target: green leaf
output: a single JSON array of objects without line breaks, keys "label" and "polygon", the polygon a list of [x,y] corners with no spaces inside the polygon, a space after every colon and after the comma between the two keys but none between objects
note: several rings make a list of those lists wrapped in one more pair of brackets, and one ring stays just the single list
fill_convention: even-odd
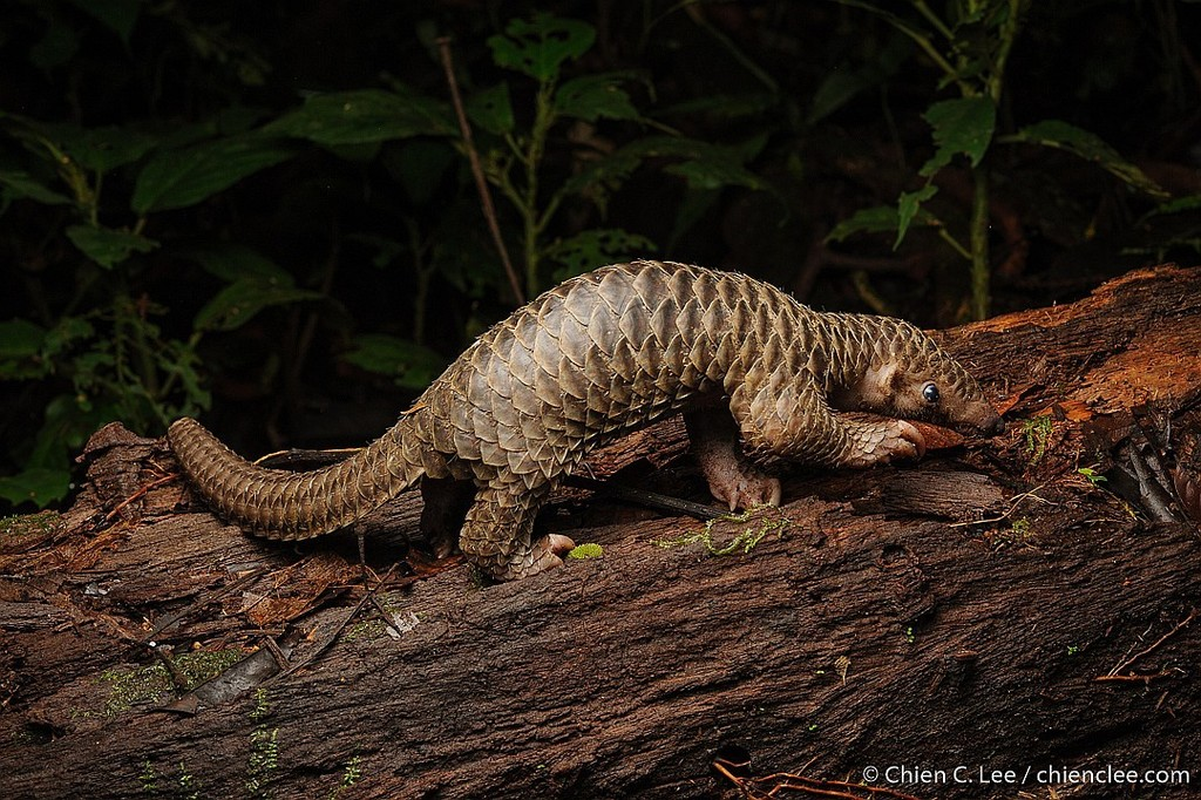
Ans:
[{"label": "green leaf", "polygon": [[556,282],[578,275],[605,264],[631,260],[633,258],[644,257],[656,250],[655,244],[646,237],[619,229],[596,229],[584,231],[568,239],[559,241],[547,248],[546,257],[563,265],[552,274]]},{"label": "green leaf", "polygon": [[806,125],[812,125],[838,110],[863,91],[878,86],[896,74],[903,63],[908,60],[913,50],[912,42],[899,32],[894,31],[885,46],[869,60],[858,68],[844,66],[829,72],[814,94],[806,120]]},{"label": "green leaf", "polygon": [[663,118],[685,115],[703,115],[718,120],[729,120],[762,114],[770,111],[778,105],[780,98],[769,93],[748,93],[735,95],[719,94],[709,94],[656,110],[654,117]]},{"label": "green leaf", "polygon": [[181,208],[196,204],[220,192],[256,172],[290,158],[296,152],[294,148],[278,141],[251,135],[246,135],[212,141],[177,150],[159,151],[143,168],[138,176],[131,205],[136,213],[142,216],[152,212]]},{"label": "green leaf", "polygon": [[408,198],[414,205],[423,206],[429,203],[440,186],[447,172],[460,163],[460,157],[447,140],[415,139],[389,148],[384,153],[381,160],[389,175],[399,183]]},{"label": "green leaf", "polygon": [[826,242],[841,242],[853,235],[859,233],[891,233],[897,231],[899,227],[899,216],[896,206],[878,206],[856,211],[851,217],[837,224],[826,236]]},{"label": "green leaf", "polygon": [[508,84],[503,82],[493,87],[475,93],[465,102],[465,110],[471,121],[488,132],[499,135],[510,133],[514,129],[515,123],[514,113],[511,104]]},{"label": "green leaf", "polygon": [[1201,195],[1188,195],[1161,204],[1141,217],[1139,221],[1140,224],[1154,216],[1173,214],[1201,209]]},{"label": "green leaf", "polygon": [[124,45],[128,45],[132,31],[137,21],[144,4],[143,0],[69,0],[79,9],[91,15],[110,29],[119,37]]},{"label": "green leaf", "polygon": [[44,71],[50,71],[65,64],[77,53],[79,46],[79,34],[62,20],[51,20],[49,26],[41,38],[29,48],[29,60],[35,66]]},{"label": "green leaf", "polygon": [[312,95],[302,106],[262,128],[263,134],[306,139],[325,146],[371,143],[423,135],[451,136],[456,130],[448,104],[409,91],[402,93],[372,89]]},{"label": "green leaf", "polygon": [[[898,206],[880,206],[859,210],[852,217],[837,224],[826,237],[825,242],[840,242],[857,233],[892,233],[900,230],[901,218]],[[923,209],[918,208],[913,215],[910,224],[914,221],[924,226],[936,226],[940,224],[938,219]]]},{"label": "green leaf", "polygon": [[228,331],[238,328],[267,307],[324,298],[320,292],[296,287],[292,276],[273,262],[250,248],[235,246],[187,250],[183,255],[200,263],[206,271],[230,283],[207,303],[198,313],[193,323],[196,330],[211,330]]},{"label": "green leaf", "polygon": [[68,124],[53,124],[42,126],[44,134],[59,145],[62,150],[84,168],[101,173],[105,173],[138,160],[155,147],[157,140],[150,135],[127,128],[108,126],[97,128],[82,128]]},{"label": "green leaf", "polygon": [[71,199],[51,189],[23,170],[5,170],[0,172],[0,186],[4,186],[4,195],[10,199],[28,198],[41,203],[53,205],[72,204]]},{"label": "green leaf", "polygon": [[1132,187],[1154,197],[1165,198],[1171,196],[1136,166],[1125,159],[1097,135],[1060,120],[1046,120],[1026,127],[1014,134],[1002,138],[1004,142],[1026,142],[1064,150],[1091,161]]},{"label": "green leaf", "polygon": [[194,321],[195,330],[229,331],[240,327],[265,308],[278,305],[284,305],[300,301],[320,299],[324,296],[320,292],[289,286],[265,284],[253,279],[247,279],[234,282],[222,290],[199,311]]},{"label": "green leaf", "polygon": [[204,247],[196,247],[177,250],[177,254],[201,265],[207,273],[229,283],[244,279],[253,279],[266,284],[270,283],[292,286],[294,282],[292,275],[277,264],[252,248],[240,245],[226,244],[217,244]]},{"label": "green leaf", "polygon": [[343,360],[368,371],[392,377],[398,386],[413,389],[424,389],[445,369],[446,361],[444,357],[432,350],[411,341],[384,334],[364,334],[353,338],[354,349],[343,356]]},{"label": "green leaf", "polygon": [[121,231],[87,225],[74,225],[66,229],[66,235],[78,249],[102,267],[110,268],[123,261],[135,252],[144,253],[149,252],[159,246],[158,242],[127,231]]},{"label": "green leaf", "polygon": [[78,341],[92,337],[95,333],[94,326],[84,318],[65,316],[52,328],[46,334],[42,349],[42,357],[49,360],[64,353],[74,344]]},{"label": "green leaf", "polygon": [[595,40],[595,29],[583,21],[562,19],[540,11],[528,21],[519,18],[511,20],[505,30],[505,35],[493,35],[487,41],[497,65],[519,71],[543,83],[556,79],[563,61],[578,58],[590,49]]},{"label": "green leaf", "polygon": [[691,188],[697,190],[717,189],[732,186],[741,186],[753,189],[764,189],[767,185],[760,177],[747,170],[734,161],[714,157],[687,161],[666,166],[664,171],[685,178]]},{"label": "green leaf", "polygon": [[130,127],[107,126],[98,128],[86,128],[70,123],[49,123],[15,114],[0,112],[0,118],[12,121],[8,126],[16,136],[36,145],[45,158],[59,168],[60,152],[68,156],[81,167],[101,174],[139,159],[156,146],[157,138]]},{"label": "green leaf", "polygon": [[900,246],[911,223],[919,212],[921,204],[932,198],[937,192],[937,187],[931,183],[916,192],[905,192],[901,194],[898,201],[897,236],[893,246],[894,251]]},{"label": "green leaf", "polygon": [[592,121],[602,118],[625,120],[640,120],[641,116],[627,93],[619,84],[630,77],[625,73],[606,73],[579,77],[564,83],[555,93],[554,106],[556,112],[564,116]]},{"label": "green leaf", "polygon": [[66,469],[54,469],[42,467],[31,467],[14,476],[0,478],[0,497],[16,506],[30,501],[40,508],[63,499],[67,496],[70,488],[70,471]]},{"label": "green leaf", "polygon": [[918,172],[927,178],[949,164],[954,155],[961,153],[967,155],[972,167],[978,166],[994,135],[996,110],[991,100],[984,97],[970,97],[943,101],[933,104],[923,116],[933,126],[933,137],[937,148],[935,154]]},{"label": "green leaf", "polygon": [[11,380],[22,380],[44,377],[49,371],[50,365],[40,359],[47,333],[44,329],[28,320],[18,318],[0,323],[0,379]]},{"label": "green leaf", "polygon": [[665,166],[664,171],[685,178],[693,190],[704,190],[736,185],[763,190],[768,185],[762,179],[742,166],[763,148],[767,135],[759,135],[737,145],[727,146],[678,137],[655,136],[639,139],[590,164],[567,180],[560,191],[566,194],[583,194],[604,210],[607,193],[622,183],[647,159],[677,159],[681,162]]}]

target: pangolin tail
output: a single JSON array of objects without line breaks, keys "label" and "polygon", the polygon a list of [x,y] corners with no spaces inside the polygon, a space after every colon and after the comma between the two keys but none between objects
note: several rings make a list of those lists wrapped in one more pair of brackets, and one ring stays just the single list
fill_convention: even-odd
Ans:
[{"label": "pangolin tail", "polygon": [[388,433],[342,462],[315,471],[297,472],[257,467],[238,456],[193,418],[181,418],[170,426],[167,437],[186,475],[210,505],[217,509],[226,519],[258,535],[281,540],[301,540],[323,535],[357,520],[418,480],[425,472],[418,458],[405,455],[404,439],[411,419],[403,417]]}]

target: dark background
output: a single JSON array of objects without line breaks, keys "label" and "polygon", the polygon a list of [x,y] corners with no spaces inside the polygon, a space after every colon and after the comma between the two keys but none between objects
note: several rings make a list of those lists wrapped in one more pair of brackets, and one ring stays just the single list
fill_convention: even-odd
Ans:
[{"label": "dark background", "polygon": [[[595,46],[564,66],[563,78],[629,69],[626,88],[644,120],[598,120],[581,130],[565,122],[553,128],[540,167],[544,188],[567,180],[587,149],[617,148],[661,130],[720,146],[763,140],[743,167],[763,181],[758,190],[732,182],[703,189],[666,169],[671,159],[647,159],[609,198],[603,213],[583,195],[564,205],[546,233],[547,242],[601,226],[647,237],[654,250],[628,253],[741,270],[774,281],[822,309],[887,311],[934,328],[968,321],[967,264],[928,230],[913,231],[895,251],[891,234],[862,235],[823,244],[824,236],[859,209],[889,204],[924,181],[915,173],[932,153],[931,129],[921,115],[934,101],[956,97],[927,58],[879,14],[831,2],[558,2],[170,2],[33,0],[0,3],[0,112],[42,122],[169,131],[241,112],[264,125],[315,93],[403,85],[444,103],[449,95],[433,39],[449,34],[464,95],[508,81],[519,130],[528,125],[534,81],[495,65],[486,40],[536,9],[587,22],[597,30]],[[96,425],[118,417],[152,436],[176,413],[195,413],[248,456],[279,446],[356,445],[379,434],[437,369],[515,305],[486,228],[466,160],[451,140],[417,136],[353,152],[298,143],[294,157],[249,176],[198,204],[148,215],[143,232],[162,245],[107,271],[91,265],[64,235],[77,210],[10,195],[0,208],[0,320],[26,319],[50,331],[65,318],[90,316],[93,333],[29,366],[0,373],[0,476],[36,467],[60,471]],[[1000,135],[1044,119],[1060,119],[1098,135],[1177,199],[1201,195],[1201,71],[1194,48],[1201,39],[1201,3],[1100,1],[1033,4],[1012,51],[996,123]],[[992,314],[1073,299],[1129,268],[1171,260],[1194,265],[1201,237],[1201,211],[1153,214],[1165,201],[1136,191],[1085,159],[1051,148],[993,145],[988,160],[993,194]],[[110,310],[123,297],[158,328],[154,338],[191,348],[195,380],[212,394],[209,410],[168,391],[131,407],[121,388],[139,381],[125,374],[105,384],[81,379],[109,334]],[[178,253],[199,241],[252,247],[326,300],[272,304],[240,326],[192,339],[195,316],[225,284]],[[420,344],[422,356],[401,376],[346,358],[364,333]],[[98,222],[119,231],[138,224],[128,208],[137,164],[105,176]],[[943,170],[931,210],[953,227],[965,222],[971,185],[965,162]],[[862,85],[837,108],[817,114],[819,94],[833,75],[858,76]],[[30,169],[31,149],[5,117],[0,167]],[[95,9],[114,8],[137,18],[124,41]],[[499,220],[512,253],[520,227],[511,207],[497,199]],[[920,22],[908,3],[887,8]],[[557,277],[549,263],[541,287]],[[477,131],[482,149],[496,143]]]}]

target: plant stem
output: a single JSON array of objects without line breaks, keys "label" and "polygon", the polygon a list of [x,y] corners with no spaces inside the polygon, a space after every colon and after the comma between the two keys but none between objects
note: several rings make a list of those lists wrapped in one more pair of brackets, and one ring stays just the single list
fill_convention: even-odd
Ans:
[{"label": "plant stem", "polygon": [[535,116],[524,158],[525,172],[524,196],[520,208],[524,226],[524,253],[526,273],[526,289],[528,296],[537,295],[540,284],[538,270],[540,257],[539,239],[547,221],[538,214],[538,171],[541,165],[549,130],[554,121],[553,96],[555,81],[551,79],[541,84],[537,93]]},{"label": "plant stem", "polygon": [[437,41],[445,73],[464,144],[466,150],[486,221],[509,280],[517,305],[523,304],[525,299],[517,276],[514,270],[501,234],[498,221],[477,152],[454,74],[449,37],[440,37]]},{"label": "plant stem", "polygon": [[986,165],[982,163],[972,170],[974,188],[970,232],[971,260],[971,305],[973,317],[978,320],[985,319],[989,315],[990,305],[989,204],[989,179]]},{"label": "plant stem", "polygon": [[[990,313],[990,280],[989,231],[990,213],[988,160],[984,159],[972,169],[973,185],[973,198],[970,225],[971,271],[970,275],[972,316],[976,319],[984,319]],[[1008,57],[1021,25],[1021,19],[1028,0],[1008,0],[1008,13],[999,30],[999,45],[984,82],[985,93],[995,107],[999,107],[1004,87],[1004,74]]]}]

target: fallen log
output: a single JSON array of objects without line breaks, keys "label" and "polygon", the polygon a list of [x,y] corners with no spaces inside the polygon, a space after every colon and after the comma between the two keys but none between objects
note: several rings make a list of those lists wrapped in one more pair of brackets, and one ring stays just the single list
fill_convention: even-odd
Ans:
[{"label": "fallen log", "polygon": [[[0,539],[0,796],[572,797],[897,797],[1184,796],[1200,780],[1201,536],[1180,489],[1196,481],[1201,372],[1201,269],[1158,268],[1124,275],[1074,304],[1010,315],[941,334],[947,347],[969,362],[1010,419],[1010,433],[992,442],[949,442],[919,464],[852,473],[787,472],[783,507],[710,523],[628,507],[581,490],[566,491],[540,524],[601,547],[604,555],[520,582],[485,587],[458,561],[435,562],[408,545],[420,508],[411,492],[359,526],[368,537],[366,573],[349,533],[294,546],[256,540],[217,520],[187,495],[165,445],[110,425],[88,443],[88,479],[67,511],[8,520]],[[704,500],[703,481],[684,463],[681,426],[670,422],[601,454],[593,468],[601,476]]]}]

